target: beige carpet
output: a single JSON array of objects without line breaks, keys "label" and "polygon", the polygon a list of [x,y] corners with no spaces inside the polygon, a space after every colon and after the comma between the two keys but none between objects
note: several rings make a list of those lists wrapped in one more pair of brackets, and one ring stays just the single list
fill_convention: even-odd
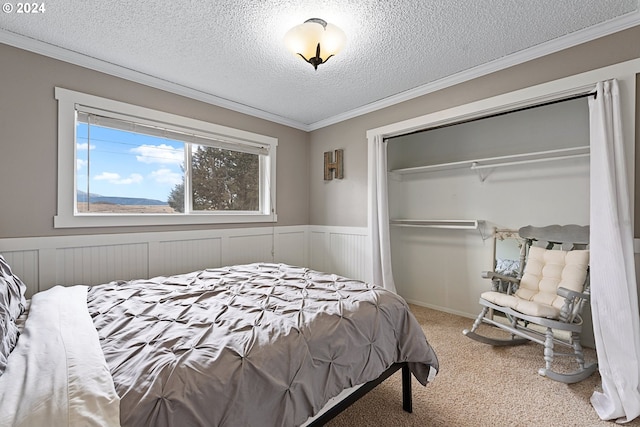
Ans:
[{"label": "beige carpet", "polygon": [[[571,385],[564,384],[539,376],[536,371],[544,364],[542,346],[534,343],[520,346],[496,348],[473,341],[462,334],[462,330],[471,327],[472,320],[454,315],[412,305],[411,309],[422,326],[429,341],[435,350],[440,362],[440,371],[434,381],[424,388],[413,379],[413,414],[405,413],[402,409],[400,372],[396,373],[329,423],[328,427],[391,426],[395,427],[404,426],[523,426],[612,426],[616,423],[601,421],[590,404],[589,399],[594,390],[600,390],[600,378],[597,372],[583,382]],[[585,349],[587,361],[595,361],[595,350]],[[640,426],[640,419],[636,419],[625,426]],[[483,325],[484,330],[493,333],[496,328]]]}]

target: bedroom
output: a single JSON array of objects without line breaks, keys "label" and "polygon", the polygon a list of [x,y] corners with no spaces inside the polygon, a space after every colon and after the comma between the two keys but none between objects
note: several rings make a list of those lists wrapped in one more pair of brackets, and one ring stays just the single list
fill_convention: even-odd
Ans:
[{"label": "bedroom", "polygon": [[[13,46],[8,33],[0,48],[2,62],[1,117],[4,141],[0,160],[3,182],[16,182],[20,185],[3,186],[0,192],[4,203],[0,248],[33,292],[60,283],[103,283],[112,279],[115,274],[124,279],[182,272],[208,266],[220,266],[271,258],[274,250],[279,261],[367,279],[369,274],[367,236],[367,155],[366,134],[368,130],[630,60],[639,58],[640,29],[635,27],[515,65],[412,99],[333,124],[307,131],[165,91],[111,75],[110,69],[94,70]],[[57,214],[57,107],[54,95],[54,87],[62,87],[174,113],[278,138],[277,225],[236,227],[226,226],[144,226],[135,228],[59,229],[53,227],[53,219]],[[328,183],[321,180],[323,152],[345,149],[345,179]],[[330,73],[330,62],[319,68],[316,77]],[[38,118],[38,126],[32,125],[32,118]]]}]

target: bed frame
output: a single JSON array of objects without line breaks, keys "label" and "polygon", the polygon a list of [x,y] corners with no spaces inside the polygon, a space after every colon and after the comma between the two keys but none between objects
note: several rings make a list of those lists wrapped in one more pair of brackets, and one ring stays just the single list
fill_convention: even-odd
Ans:
[{"label": "bed frame", "polygon": [[411,414],[412,412],[411,374],[407,362],[403,362],[394,364],[385,371],[376,379],[364,384],[352,393],[322,414],[312,422],[307,425],[307,427],[319,427],[324,425],[358,400],[390,376],[399,370],[402,370],[402,390],[403,410]]}]

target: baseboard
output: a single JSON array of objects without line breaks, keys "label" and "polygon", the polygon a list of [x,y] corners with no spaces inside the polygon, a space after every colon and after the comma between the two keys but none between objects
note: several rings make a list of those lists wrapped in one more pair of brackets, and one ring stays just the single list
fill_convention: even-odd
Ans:
[{"label": "baseboard", "polygon": [[452,314],[471,319],[475,319],[480,312],[472,314],[452,309],[448,307],[441,306],[427,303],[420,301],[405,298],[405,301],[411,304],[427,308]]}]

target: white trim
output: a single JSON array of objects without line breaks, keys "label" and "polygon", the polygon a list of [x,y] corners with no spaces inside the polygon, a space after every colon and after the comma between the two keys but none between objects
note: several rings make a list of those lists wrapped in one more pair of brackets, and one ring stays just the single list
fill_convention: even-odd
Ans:
[{"label": "white trim", "polygon": [[266,144],[272,146],[277,145],[277,139],[275,138],[191,118],[144,107],[110,99],[75,91],[59,87],[55,87],[55,98],[59,101],[67,102],[75,104],[79,104],[82,111],[107,111],[117,113],[121,113],[128,116],[139,117],[143,119],[148,118],[154,122],[161,122],[175,125],[190,129],[199,129],[221,137],[221,138],[228,137],[258,144]]},{"label": "white trim", "polygon": [[[58,101],[58,185],[57,214],[54,218],[54,228],[129,226],[195,224],[219,224],[273,222],[277,221],[276,208],[276,148],[279,141],[275,138],[147,108],[57,87],[55,87],[55,97]],[[268,155],[261,159],[261,180],[260,184],[262,212],[241,214],[229,213],[146,214],[131,215],[123,214],[75,214],[75,198],[76,182],[75,178],[76,116],[77,105],[120,113],[128,116],[194,130],[198,132],[226,139],[246,142],[253,145],[265,145],[269,147]]]},{"label": "white trim", "polygon": [[277,222],[275,215],[254,214],[256,215],[238,214],[232,216],[220,214],[201,214],[197,213],[187,214],[122,214],[80,215],[70,216],[61,214],[59,209],[59,214],[54,217],[54,228],[76,228],[109,227],[129,227],[144,226],[167,225],[190,225],[235,224],[267,222]]},{"label": "white trim", "polygon": [[361,236],[367,236],[367,227],[334,226],[318,225],[309,225],[308,228],[310,232],[329,232],[337,234],[345,234]]},{"label": "white trim", "polygon": [[640,9],[635,11],[593,26],[515,53],[470,69],[360,107],[310,124],[306,124],[200,91],[142,73],[111,63],[94,58],[4,30],[0,30],[0,42],[32,52],[138,83],[248,115],[308,132],[315,130],[375,111],[467,81],[565,49],[636,26],[640,23]]}]

